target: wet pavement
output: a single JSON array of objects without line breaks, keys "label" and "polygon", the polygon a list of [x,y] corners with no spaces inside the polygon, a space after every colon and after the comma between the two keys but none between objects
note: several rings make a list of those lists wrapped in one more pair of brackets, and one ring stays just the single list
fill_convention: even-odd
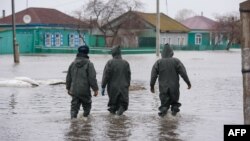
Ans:
[{"label": "wet pavement", "polygon": [[[43,84],[37,87],[0,87],[0,140],[5,141],[45,141],[73,141],[84,140],[107,141],[111,140],[148,141],[164,140],[175,141],[181,140],[186,141],[223,141],[223,124],[243,124],[243,100],[241,66],[241,53],[238,49],[232,51],[204,51],[200,52],[190,51],[176,51],[174,56],[179,58],[185,65],[192,84],[192,89],[188,91],[186,85],[182,79],[180,79],[180,101],[182,105],[180,113],[175,117],[170,114],[163,118],[158,117],[158,108],[160,104],[156,85],[156,94],[151,94],[149,90],[149,83],[151,68],[154,63],[157,59],[154,54],[142,55],[125,55],[122,57],[129,61],[132,73],[132,85],[139,85],[147,89],[130,91],[129,109],[121,116],[110,115],[107,110],[107,103],[108,99],[107,95],[103,96],[93,97],[93,99],[91,115],[86,119],[82,117],[82,107],[77,120],[70,120],[70,104],[71,98],[68,96],[64,85],[49,85]],[[20,57],[21,64],[15,65],[13,61],[12,55],[0,55],[0,81],[5,80],[12,79],[16,77],[27,77],[39,81],[47,81],[54,79],[65,80],[67,68],[76,55],[73,54],[46,54],[42,55],[24,55]],[[97,77],[99,85],[102,77],[102,73],[105,63],[112,57],[108,55],[90,55],[90,58],[94,65],[97,71]]]}]

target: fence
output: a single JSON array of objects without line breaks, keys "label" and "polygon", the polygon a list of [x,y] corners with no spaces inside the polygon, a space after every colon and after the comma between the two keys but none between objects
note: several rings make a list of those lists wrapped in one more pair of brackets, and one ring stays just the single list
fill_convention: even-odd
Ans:
[{"label": "fence", "polygon": [[[32,53],[77,53],[77,48],[65,47],[56,47],[52,48],[52,47],[47,48],[49,47],[36,46],[36,49],[35,47],[34,52],[29,52]],[[193,51],[197,51],[214,50],[224,50],[226,49],[226,45],[218,45],[216,46],[170,46],[175,50]],[[122,53],[125,54],[151,54],[156,52],[155,47],[136,47],[138,48],[132,47],[128,47],[130,48],[122,48]],[[93,54],[109,54],[111,49],[112,48],[100,47],[90,47],[90,53]],[[233,45],[229,48],[236,48],[240,49],[240,46],[238,45]],[[0,52],[0,54],[10,54],[8,53]],[[163,46],[160,47],[163,48]]]}]

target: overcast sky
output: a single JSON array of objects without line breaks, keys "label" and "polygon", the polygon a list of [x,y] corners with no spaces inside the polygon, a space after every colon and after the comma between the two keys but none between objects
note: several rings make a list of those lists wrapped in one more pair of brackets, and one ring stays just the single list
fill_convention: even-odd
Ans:
[{"label": "overcast sky", "polygon": [[[160,0],[160,12],[163,12],[167,14],[171,17],[174,18],[176,14],[179,10],[185,9],[189,9],[193,10],[196,14],[201,14],[203,11],[203,15],[209,18],[210,18],[214,19],[214,15],[216,14],[220,14],[220,15],[228,13],[235,12],[239,11],[239,3],[240,3],[246,0]],[[89,1],[87,0],[15,0],[15,8],[16,12],[20,11],[27,8],[27,1],[28,3],[28,7],[40,7],[53,8],[69,14],[73,11],[78,9],[83,5]],[[151,13],[156,11],[156,0],[139,0],[144,3],[144,8],[140,11],[147,12],[151,12]],[[0,0],[0,10],[6,10],[6,15],[10,15],[11,13],[11,0]],[[0,17],[2,17],[2,14],[0,14]]]}]

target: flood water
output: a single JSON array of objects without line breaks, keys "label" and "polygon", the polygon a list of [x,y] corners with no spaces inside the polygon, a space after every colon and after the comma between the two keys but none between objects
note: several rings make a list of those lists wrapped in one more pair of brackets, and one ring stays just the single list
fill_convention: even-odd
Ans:
[{"label": "flood water", "polygon": [[[107,105],[108,99],[107,95],[103,96],[93,97],[93,99],[91,115],[86,119],[82,117],[82,107],[78,115],[78,119],[74,120],[70,120],[70,105],[71,97],[67,95],[65,84],[51,86],[44,84],[37,87],[0,87],[0,141],[75,141],[82,140],[107,141],[111,140],[132,141],[203,141],[223,141],[223,126],[226,124],[243,124],[243,101],[241,63],[241,54],[240,50],[234,50],[232,51],[203,51],[199,52],[193,51],[176,51],[174,56],[179,58],[186,67],[192,86],[191,90],[187,90],[187,86],[181,78],[180,81],[180,101],[182,105],[180,113],[175,117],[170,114],[163,118],[158,117],[158,108],[160,104],[157,85],[156,88],[156,94],[151,94],[149,88],[150,74],[152,66],[157,59],[154,54],[140,55],[124,55],[123,58],[129,61],[132,73],[132,85],[136,84],[147,88],[144,90],[130,91],[129,109],[121,116],[110,115],[107,109]],[[42,55],[22,55],[20,58],[20,64],[14,65],[12,55],[0,55],[0,80],[13,79],[16,77],[28,77],[35,80],[40,80],[47,81],[51,79],[58,79],[65,80],[66,73],[68,66],[75,57],[75,54],[44,54]],[[90,60],[93,62],[97,72],[97,77],[99,85],[102,77],[103,69],[106,63],[111,57],[108,55],[90,55]]]}]

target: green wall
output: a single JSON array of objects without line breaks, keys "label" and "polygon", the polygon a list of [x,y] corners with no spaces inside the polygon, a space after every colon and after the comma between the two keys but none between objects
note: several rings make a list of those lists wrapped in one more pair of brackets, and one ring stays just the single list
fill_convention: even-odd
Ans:
[{"label": "green wall", "polygon": [[202,36],[202,40],[201,45],[210,45],[210,34],[208,33],[203,33],[197,32],[199,33],[191,32],[189,33],[188,34],[188,45],[192,45],[191,46],[195,45],[195,35],[197,34],[201,34]]},{"label": "green wall", "polygon": [[104,36],[100,35],[89,35],[88,38],[89,44],[87,44],[91,47],[105,47],[105,40]]},{"label": "green wall", "polygon": [[[34,42],[33,31],[31,30],[16,30],[16,40],[19,46],[19,52],[22,53],[28,53],[33,52]],[[11,30],[6,30],[8,31],[0,32],[0,54],[6,54],[13,53],[13,35]]]},{"label": "green wall", "polygon": [[12,36],[12,32],[8,31],[3,31],[5,32],[1,32],[0,35],[0,54],[5,54],[12,53],[13,51],[13,47],[12,42],[13,38]]},{"label": "green wall", "polygon": [[139,37],[139,47],[155,47],[156,45],[156,38],[154,37]]},{"label": "green wall", "polygon": [[[79,35],[79,33],[75,30],[74,29],[56,28],[49,27],[45,28],[40,28],[36,27],[34,28],[26,28],[16,29],[16,39],[19,46],[19,52],[22,53],[34,53],[38,52],[36,48],[53,48],[57,49],[62,48],[71,48],[73,47],[69,47],[69,34],[73,33],[77,35]],[[10,29],[6,29],[5,31],[1,31],[0,34],[0,54],[9,54],[13,53],[13,43],[12,45],[13,39],[12,30]],[[45,44],[45,33],[50,33],[54,35],[56,33],[60,33],[62,36],[62,43],[61,45],[57,47],[52,45],[51,47],[46,47]],[[80,34],[84,34],[85,38],[85,42],[88,46],[91,42],[91,38],[90,38],[88,33],[85,31]],[[94,43],[98,46],[105,46],[103,45],[105,42],[103,37],[97,37],[97,42],[100,42],[98,43]],[[80,45],[76,45],[72,48],[77,48]]]},{"label": "green wall", "polygon": [[33,53],[34,51],[34,37],[33,30],[17,30],[16,33],[17,42],[19,46],[19,49],[20,53]]}]

